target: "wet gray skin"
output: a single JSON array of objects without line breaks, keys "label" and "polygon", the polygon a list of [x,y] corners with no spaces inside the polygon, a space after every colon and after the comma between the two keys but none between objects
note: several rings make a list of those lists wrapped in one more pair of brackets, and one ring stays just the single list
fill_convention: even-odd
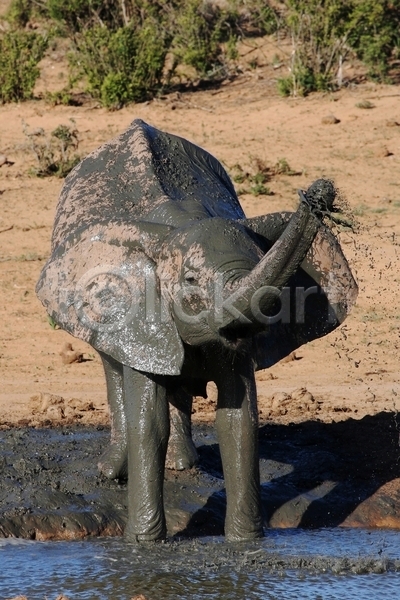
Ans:
[{"label": "wet gray skin", "polygon": [[[100,354],[104,365],[112,424],[111,445],[98,466],[109,478],[128,477],[128,521],[125,534],[132,541],[162,540],[166,534],[163,500],[164,464],[181,469],[191,467],[196,461],[196,451],[191,438],[190,415],[193,395],[205,395],[207,381],[215,381],[218,391],[216,422],[227,493],[225,536],[231,540],[251,540],[263,535],[260,508],[255,370],[268,367],[304,343],[330,332],[344,320],[355,300],[358,290],[338,241],[320,220],[331,209],[335,194],[331,183],[320,179],[301,195],[296,213],[278,213],[246,220],[229,177],[219,162],[207,152],[185,140],[159,131],[137,119],[128,130],[86,157],[67,178],[59,199],[52,240],[52,255],[42,271],[37,287],[38,296],[55,322],[71,334],[91,344]],[[279,299],[293,298],[283,318],[268,318],[279,312]]]}]

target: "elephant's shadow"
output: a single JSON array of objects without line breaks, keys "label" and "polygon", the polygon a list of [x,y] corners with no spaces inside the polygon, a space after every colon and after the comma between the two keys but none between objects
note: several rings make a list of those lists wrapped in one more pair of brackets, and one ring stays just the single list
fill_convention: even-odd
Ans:
[{"label": "elephant's shadow", "polygon": [[[267,424],[260,427],[259,440],[262,508],[265,527],[298,527],[311,528],[340,526],[365,501],[386,483],[400,477],[400,449],[399,445],[400,419],[397,413],[382,412],[359,420],[353,418],[334,423],[324,423],[313,421],[287,425]],[[210,495],[204,506],[193,514],[186,528],[178,535],[222,535],[226,502],[225,491],[222,487]],[[223,479],[222,466],[217,443],[201,444],[197,442],[200,459],[198,469],[203,476]],[[367,510],[366,517],[373,520],[361,524],[373,526],[382,522],[388,510],[395,514],[400,505],[400,493],[394,486],[393,497],[381,499]]]}]

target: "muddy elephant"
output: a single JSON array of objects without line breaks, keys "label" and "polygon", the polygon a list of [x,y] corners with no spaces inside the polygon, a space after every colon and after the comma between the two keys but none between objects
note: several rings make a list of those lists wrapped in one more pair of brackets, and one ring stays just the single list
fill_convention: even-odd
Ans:
[{"label": "muddy elephant", "polygon": [[190,436],[190,418],[193,395],[206,395],[206,383],[214,380],[218,389],[216,421],[227,495],[225,534],[229,540],[245,540],[260,537],[263,532],[260,505],[255,370],[270,366],[307,341],[328,334],[344,320],[356,298],[357,287],[337,239],[321,221],[332,208],[335,192],[331,183],[320,179],[301,195],[297,212],[284,212],[246,219],[227,173],[213,156],[186,140],[158,130],[138,119],[123,133],[90,154],[67,177],[59,199],[52,240],[52,253],[40,276],[36,292],[54,321],[62,328],[95,347],[104,363],[112,425],[110,448],[101,461],[101,469],[108,477],[121,477],[128,466],[128,520],[125,533],[128,539],[139,541],[162,539],[167,535],[163,503],[163,480],[168,441],[170,435],[170,462],[179,469],[193,465],[197,453]]}]

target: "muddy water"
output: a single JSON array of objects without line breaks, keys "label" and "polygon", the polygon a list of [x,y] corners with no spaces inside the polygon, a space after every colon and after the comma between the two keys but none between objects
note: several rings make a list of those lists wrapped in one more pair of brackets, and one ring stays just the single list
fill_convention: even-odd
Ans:
[{"label": "muddy water", "polygon": [[0,541],[0,596],[2,600],[23,593],[31,600],[54,599],[61,591],[72,600],[128,600],[140,592],[150,600],[201,599],[215,598],[219,600],[268,599],[319,599],[397,598],[400,587],[400,533],[391,531],[335,529],[311,530],[270,530],[264,540],[256,543],[235,545],[225,543],[221,537],[181,540],[145,546],[135,546],[118,537],[69,542],[43,542],[9,539]]}]

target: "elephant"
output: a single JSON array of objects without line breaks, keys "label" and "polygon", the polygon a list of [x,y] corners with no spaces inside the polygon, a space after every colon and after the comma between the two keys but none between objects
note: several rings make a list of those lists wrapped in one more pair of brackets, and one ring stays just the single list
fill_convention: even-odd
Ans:
[{"label": "elephant", "polygon": [[124,536],[131,541],[141,542],[165,539],[166,524],[163,500],[163,480],[166,461],[176,468],[192,467],[198,457],[191,436],[192,396],[206,396],[206,383],[215,381],[218,391],[216,424],[227,496],[225,532],[226,540],[250,540],[263,536],[257,439],[258,421],[255,370],[268,368],[298,347],[335,329],[346,318],[357,297],[357,285],[336,237],[323,221],[334,209],[335,189],[329,180],[316,180],[306,192],[299,190],[300,201],[296,212],[279,212],[249,219],[245,216],[230,179],[220,162],[206,151],[185,139],[159,130],[137,118],[126,131],[87,156],[68,174],[61,192],[55,218],[50,257],[40,275],[35,291],[51,317],[65,331],[87,342],[100,353],[104,368],[111,419],[111,444],[98,465],[108,478],[128,476],[128,518]]}]

